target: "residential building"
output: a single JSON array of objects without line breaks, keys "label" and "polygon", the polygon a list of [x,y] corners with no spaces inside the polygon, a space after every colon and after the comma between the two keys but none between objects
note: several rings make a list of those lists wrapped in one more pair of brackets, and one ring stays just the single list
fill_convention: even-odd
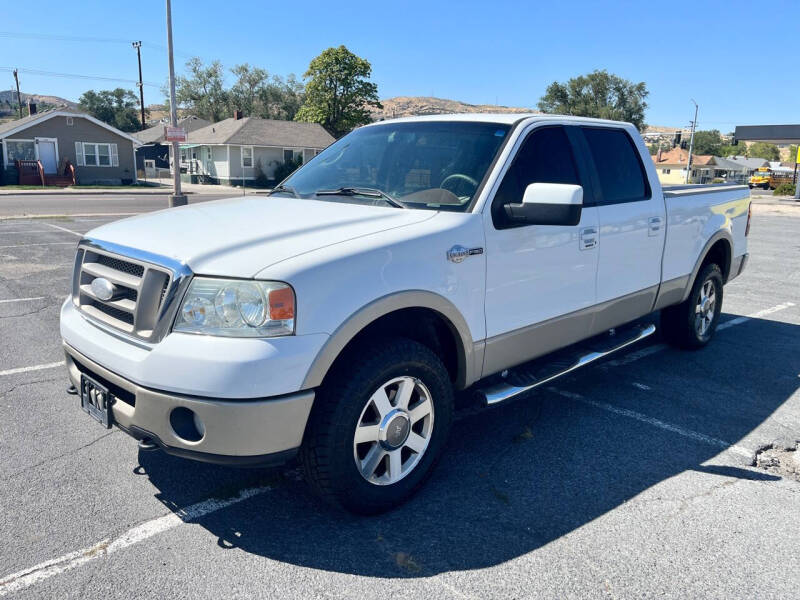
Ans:
[{"label": "residential building", "polygon": [[[165,130],[166,122],[161,122],[154,126],[133,134],[142,144],[136,150],[136,163],[137,171],[140,177],[155,177],[157,169],[169,169],[169,143],[165,142]],[[189,132],[211,125],[210,121],[194,116],[189,116],[178,120],[178,126]]]},{"label": "residential building", "polygon": [[[701,184],[723,181],[728,182],[745,183],[747,178],[746,169],[741,165],[725,158],[708,155],[692,155],[692,167],[688,183]],[[671,185],[685,183],[688,158],[688,152],[678,146],[668,151],[660,151],[655,155],[651,155],[661,183]]]},{"label": "residential building", "polygon": [[761,158],[749,158],[742,156],[731,156],[726,159],[739,165],[744,171],[746,178],[748,178],[761,167],[769,167],[769,161]]},{"label": "residential building", "polygon": [[179,161],[181,172],[200,182],[213,183],[240,184],[257,179],[260,173],[269,180],[274,179],[275,169],[283,163],[291,160],[308,161],[335,140],[320,124],[299,122],[261,119],[253,117],[239,118],[234,117],[212,124],[189,133],[187,143],[181,144]]},{"label": "residential building", "polygon": [[0,138],[2,142],[1,179],[4,184],[17,184],[18,173],[15,164],[16,160],[41,162],[45,175],[63,174],[68,163],[75,167],[75,179],[78,184],[129,184],[136,181],[135,148],[139,143],[137,139],[87,114],[63,109],[54,109],[25,117],[21,119],[0,124]]}]

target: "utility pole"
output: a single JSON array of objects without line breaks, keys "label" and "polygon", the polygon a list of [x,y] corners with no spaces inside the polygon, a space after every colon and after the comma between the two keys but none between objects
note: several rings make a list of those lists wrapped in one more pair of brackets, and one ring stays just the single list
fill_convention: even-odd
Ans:
[{"label": "utility pole", "polygon": [[22,112],[21,100],[19,84],[18,75],[18,70],[15,68],[13,71],[13,75],[15,79],[16,85],[18,105],[19,118],[21,119],[23,117]]},{"label": "utility pole", "polygon": [[[177,128],[176,86],[175,81],[173,50],[171,8],[171,0],[166,0],[166,16],[169,74],[170,102],[170,123],[173,128]],[[187,197],[181,193],[180,168],[180,153],[179,142],[173,140],[172,144],[173,158],[173,171],[174,191],[169,200],[169,207],[182,206],[187,204]]]},{"label": "utility pole", "polygon": [[698,111],[699,108],[697,103],[692,98],[691,100],[695,105],[695,114],[694,119],[691,124],[691,132],[689,149],[689,153],[687,163],[687,168],[686,172],[685,183],[688,184],[691,171],[692,156],[694,135],[697,121]]},{"label": "utility pole", "polygon": [[140,95],[141,126],[142,130],[146,129],[145,110],[144,106],[143,89],[142,67],[141,58],[141,50],[142,41],[136,41],[132,43],[133,48],[135,48],[137,52],[138,64],[139,80],[138,84]]}]

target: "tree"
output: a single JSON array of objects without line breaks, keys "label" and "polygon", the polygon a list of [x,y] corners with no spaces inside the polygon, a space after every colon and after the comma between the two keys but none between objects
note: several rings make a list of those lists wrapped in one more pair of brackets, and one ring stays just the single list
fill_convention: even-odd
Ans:
[{"label": "tree", "polygon": [[696,131],[694,137],[694,146],[693,153],[700,155],[720,155],[720,151],[722,146],[722,139],[720,131],[715,129],[706,131]]},{"label": "tree", "polygon": [[780,151],[776,145],[764,142],[755,142],[748,147],[748,156],[754,158],[762,158],[769,161],[776,161],[780,160]]},{"label": "tree", "polygon": [[303,102],[304,92],[304,86],[296,80],[295,76],[291,75],[285,80],[279,76],[270,77],[268,72],[264,69],[245,64],[235,66],[231,71],[237,78],[235,83],[229,91],[229,99],[232,109],[240,109],[247,116],[254,116],[262,118],[284,120],[293,120]]},{"label": "tree", "polygon": [[719,156],[723,157],[734,156],[747,156],[747,147],[744,143],[740,143],[735,146],[733,145],[722,145],[719,149]]},{"label": "tree", "polygon": [[188,71],[188,76],[177,76],[176,81],[176,98],[177,104],[187,109],[192,115],[215,122],[229,116],[229,93],[224,89],[223,80],[223,67],[219,61],[214,61],[206,66],[200,58],[195,57],[186,62],[186,67]]},{"label": "tree", "polygon": [[338,137],[348,132],[355,127],[371,122],[369,107],[383,108],[378,99],[377,85],[367,80],[371,75],[371,66],[368,61],[357,56],[342,45],[337,48],[329,48],[312,60],[304,76],[308,81],[303,104],[295,116],[295,120],[320,123],[334,136]]},{"label": "tree", "polygon": [[[97,92],[90,90],[81,95],[78,105],[80,109],[94,117],[122,131],[129,132],[139,131],[141,128],[138,98],[133,91],[120,88],[112,90],[104,90]],[[145,113],[149,112],[146,108]]]},{"label": "tree", "polygon": [[538,108],[544,112],[619,120],[633,123],[640,131],[644,128],[645,111],[648,105],[645,100],[649,93],[644,82],[634,83],[609,73],[605,70],[596,70],[591,73],[570,79],[566,83],[554,82],[549,85],[538,103]]},{"label": "tree", "polygon": [[788,163],[793,165],[797,163],[796,162],[798,157],[798,145],[790,145],[788,153]]}]

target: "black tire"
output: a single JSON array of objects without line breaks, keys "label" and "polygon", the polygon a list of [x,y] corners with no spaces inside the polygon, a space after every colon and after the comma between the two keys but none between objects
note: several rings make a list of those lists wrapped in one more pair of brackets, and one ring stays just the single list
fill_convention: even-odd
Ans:
[{"label": "black tire", "polygon": [[[453,389],[447,370],[437,355],[423,344],[404,338],[395,338],[361,345],[352,350],[347,358],[326,380],[316,397],[301,452],[301,459],[307,482],[325,499],[357,514],[377,514],[398,506],[416,492],[430,475],[446,442],[453,415]],[[415,378],[425,386],[430,393],[434,416],[427,446],[406,476],[394,483],[379,486],[367,480],[356,465],[354,454],[355,430],[372,395],[388,381],[405,376]]]},{"label": "black tire", "polygon": [[[712,339],[718,323],[723,301],[723,278],[721,270],[718,265],[712,263],[706,265],[700,270],[687,299],[680,304],[662,310],[661,317],[662,334],[670,344],[687,349],[698,349],[707,345]],[[697,309],[703,289],[708,282],[714,288],[714,294],[713,316],[704,330],[697,317]]]}]

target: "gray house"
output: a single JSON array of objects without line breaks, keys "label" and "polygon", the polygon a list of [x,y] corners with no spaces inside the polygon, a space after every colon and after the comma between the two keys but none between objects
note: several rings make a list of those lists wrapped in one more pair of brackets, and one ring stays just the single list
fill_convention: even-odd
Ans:
[{"label": "gray house", "polygon": [[334,141],[333,137],[319,124],[265,119],[248,117],[244,118],[230,118],[188,133],[187,142],[180,145],[180,168],[182,172],[196,176],[199,181],[211,183],[239,184],[256,179],[260,173],[271,180],[278,165],[291,160],[308,161]]},{"label": "gray house", "polygon": [[136,181],[135,148],[140,143],[135,138],[87,114],[60,109],[35,114],[18,120],[0,124],[0,141],[2,145],[2,182],[8,184],[17,183],[15,160],[39,160],[42,164],[45,174],[62,173],[67,160],[75,167],[76,182],[80,184],[128,184]]}]

